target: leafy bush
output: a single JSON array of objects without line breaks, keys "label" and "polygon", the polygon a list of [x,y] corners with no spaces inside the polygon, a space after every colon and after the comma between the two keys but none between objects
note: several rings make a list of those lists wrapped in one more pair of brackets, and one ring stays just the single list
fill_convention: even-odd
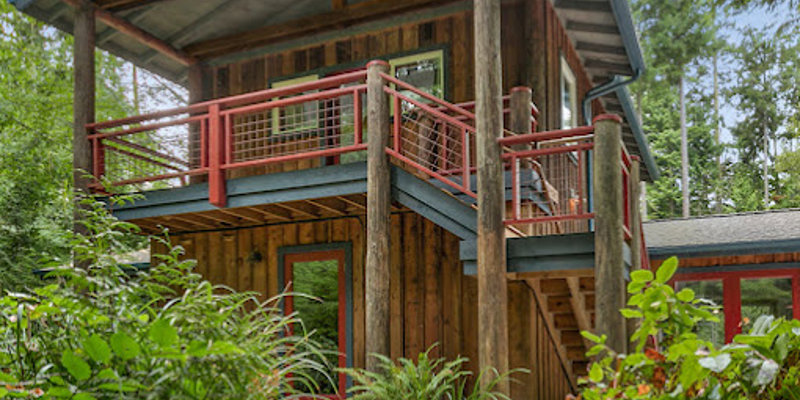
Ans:
[{"label": "leafy bush", "polygon": [[604,344],[606,338],[583,332],[584,336],[597,344],[588,352],[589,356],[604,356],[591,365],[588,378],[581,381],[584,387],[580,398],[589,400],[614,399],[800,399],[800,321],[777,320],[769,316],[761,316],[749,333],[735,336],[733,343],[716,348],[713,343],[702,339],[694,331],[701,321],[719,322],[713,313],[714,305],[705,300],[695,298],[695,293],[688,287],[676,293],[668,283],[677,269],[678,261],[674,257],[665,261],[655,274],[648,270],[632,271],[628,291],[631,295],[627,308],[620,311],[626,318],[642,318],[639,327],[632,335],[633,352],[629,354],[618,354]]},{"label": "leafy bush", "polygon": [[[375,354],[370,356],[377,358],[382,371],[378,374],[361,369],[349,369],[344,371],[353,379],[354,384],[349,391],[355,400],[511,400],[505,395],[494,390],[497,385],[509,379],[509,374],[516,372],[527,372],[523,370],[514,370],[502,375],[492,369],[484,371],[476,378],[476,383],[468,391],[468,383],[472,373],[462,368],[468,359],[461,357],[448,362],[444,358],[430,359],[430,349],[419,355],[416,361],[400,358],[397,365],[387,357]],[[484,387],[480,384],[484,374],[493,374],[494,378]]]},{"label": "leafy bush", "polygon": [[50,274],[57,282],[23,293],[11,293],[0,299],[0,396],[85,399],[213,399],[236,398],[275,399],[316,390],[318,384],[309,378],[310,372],[326,371],[325,359],[308,335],[296,336],[289,334],[288,326],[298,322],[294,316],[285,316],[274,298],[261,304],[254,293],[237,293],[227,288],[212,285],[193,272],[194,261],[178,261],[183,249],[173,248],[148,271],[131,276],[111,255],[123,250],[135,226],[109,218],[102,203],[86,201],[90,209],[86,221],[90,236],[74,238],[72,245],[77,259],[89,268],[57,268]]}]

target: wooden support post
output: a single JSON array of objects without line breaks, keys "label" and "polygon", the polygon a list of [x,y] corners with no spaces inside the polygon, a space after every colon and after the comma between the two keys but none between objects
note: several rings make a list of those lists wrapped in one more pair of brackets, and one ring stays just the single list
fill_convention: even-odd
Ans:
[{"label": "wooden support post", "polygon": [[607,344],[616,351],[625,352],[627,339],[625,320],[619,310],[625,306],[625,292],[623,247],[624,243],[623,222],[624,207],[623,202],[621,155],[621,118],[615,115],[605,114],[595,118],[594,152],[592,189],[594,194],[595,232],[595,242],[596,332],[608,336]]},{"label": "wooden support post", "polygon": [[[510,99],[510,130],[515,133],[522,134],[526,134],[531,133],[532,121],[532,116],[531,112],[532,108],[532,92],[531,88],[523,86],[511,88]],[[526,149],[530,147],[527,143],[520,145],[514,145],[516,149]]]},{"label": "wooden support post", "polygon": [[377,359],[370,354],[390,355],[390,232],[391,187],[389,161],[385,151],[389,142],[390,126],[390,117],[389,98],[384,90],[386,82],[380,73],[389,73],[389,63],[383,61],[371,61],[367,66],[367,119],[368,135],[367,182],[367,245],[365,275],[365,300],[367,371],[379,372]]},{"label": "wooden support post", "polygon": [[[88,194],[89,185],[91,181],[86,175],[93,172],[93,154],[92,147],[88,139],[87,124],[94,122],[95,118],[95,62],[94,58],[95,40],[95,22],[93,8],[89,6],[80,6],[75,9],[74,30],[74,59],[73,63],[74,73],[73,122],[73,177],[76,194]],[[74,232],[85,235],[86,230],[79,222],[81,218],[80,208],[76,208],[74,226]]]},{"label": "wooden support post", "polygon": [[[480,369],[495,368],[500,374],[508,371],[508,301],[507,297],[505,228],[503,222],[505,211],[503,172],[504,168],[501,157],[501,147],[497,141],[502,135],[503,121],[502,96],[501,25],[501,0],[474,0],[474,9],[476,117],[476,133],[478,217],[477,253],[479,362]],[[497,390],[507,395],[510,387],[504,382]],[[484,383],[492,379],[491,374],[485,374]]]},{"label": "wooden support post", "polygon": [[[629,202],[631,219],[631,241],[630,245],[631,255],[631,272],[643,268],[642,261],[642,234],[640,204],[640,168],[641,166],[639,157],[632,155],[631,161],[629,181],[630,181]],[[633,333],[638,327],[638,319],[626,319],[626,328],[628,339],[628,344],[630,344],[630,338]]]}]

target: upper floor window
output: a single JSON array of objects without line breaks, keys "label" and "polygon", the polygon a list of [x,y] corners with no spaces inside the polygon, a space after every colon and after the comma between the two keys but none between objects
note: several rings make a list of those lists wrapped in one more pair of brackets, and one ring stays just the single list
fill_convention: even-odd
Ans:
[{"label": "upper floor window", "polygon": [[[443,50],[434,50],[391,59],[389,61],[391,68],[391,74],[398,79],[425,92],[440,98],[444,98],[444,61]],[[400,91],[405,95],[417,100],[422,100],[412,93]]]},{"label": "upper floor window", "polygon": [[[272,134],[299,133],[303,133],[311,131],[316,131],[319,127],[319,101],[313,100],[297,104],[273,109],[272,114]],[[279,81],[272,84],[272,88],[280,88],[318,80],[318,75],[313,74]]]},{"label": "upper floor window", "polygon": [[577,127],[578,123],[578,114],[577,91],[575,75],[569,66],[565,58],[561,57],[560,80],[561,117],[561,129],[567,129]]}]

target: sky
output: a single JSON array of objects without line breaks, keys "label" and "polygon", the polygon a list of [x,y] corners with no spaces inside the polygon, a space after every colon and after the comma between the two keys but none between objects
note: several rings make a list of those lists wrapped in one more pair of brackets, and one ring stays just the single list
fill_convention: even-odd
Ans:
[{"label": "sky", "polygon": [[[790,18],[797,16],[797,11],[791,9],[789,5],[786,3],[772,10],[762,7],[730,17],[731,25],[723,29],[722,33],[729,38],[729,41],[734,43],[742,37],[740,30],[748,27],[758,29],[766,29],[774,33],[775,29]],[[721,132],[721,140],[725,142],[732,142],[732,137],[728,128],[734,126],[737,120],[737,113],[732,104],[726,104],[724,98],[721,102],[720,111],[721,117],[723,121]],[[722,60],[719,63],[721,74],[731,74],[737,66],[734,64],[727,63]],[[724,75],[720,81],[723,85],[726,80]]]}]

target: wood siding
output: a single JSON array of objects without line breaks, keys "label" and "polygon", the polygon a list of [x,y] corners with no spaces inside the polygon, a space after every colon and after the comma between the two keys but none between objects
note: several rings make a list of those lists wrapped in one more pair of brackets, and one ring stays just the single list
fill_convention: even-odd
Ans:
[{"label": "wood siding", "polygon": [[[204,68],[201,99],[219,98],[268,88],[272,82],[308,74],[327,75],[340,71],[363,67],[367,61],[378,58],[387,58],[435,49],[442,49],[445,56],[445,98],[454,103],[474,100],[474,43],[472,10],[466,10],[450,14],[387,27],[377,30],[325,42],[310,44],[211,67]],[[549,0],[520,0],[512,3],[503,2],[502,52],[504,93],[508,93],[511,87],[522,85],[534,88],[533,99],[541,111],[539,130],[559,129],[561,120],[560,93],[561,57],[563,56],[576,76],[578,104],[582,101],[584,93],[593,85]],[[316,159],[283,163],[266,169],[239,170],[229,172],[230,177],[314,167],[320,165]],[[595,114],[602,112],[600,102],[594,102]]]},{"label": "wood siding", "polygon": [[[459,239],[431,222],[414,213],[392,214],[391,263],[391,357],[412,357],[438,343],[431,354],[452,359],[462,355],[470,358],[469,368],[475,370],[477,357],[477,282],[475,278],[463,275],[458,253]],[[351,242],[353,258],[353,342],[354,366],[365,366],[364,266],[365,254],[365,222],[361,216],[312,222],[291,223],[223,231],[178,234],[171,236],[171,243],[185,248],[185,258],[197,260],[197,271],[212,282],[227,285],[238,290],[257,291],[264,300],[278,293],[278,249],[285,246],[339,242]],[[530,289],[520,282],[511,282],[509,288],[510,347],[515,351],[510,365],[533,371],[528,375],[519,374],[515,378],[520,382],[512,385],[515,399],[544,399],[561,400],[569,391],[569,384],[549,333],[545,326],[544,317]],[[164,245],[153,241],[152,254],[159,254],[165,251]]]}]

